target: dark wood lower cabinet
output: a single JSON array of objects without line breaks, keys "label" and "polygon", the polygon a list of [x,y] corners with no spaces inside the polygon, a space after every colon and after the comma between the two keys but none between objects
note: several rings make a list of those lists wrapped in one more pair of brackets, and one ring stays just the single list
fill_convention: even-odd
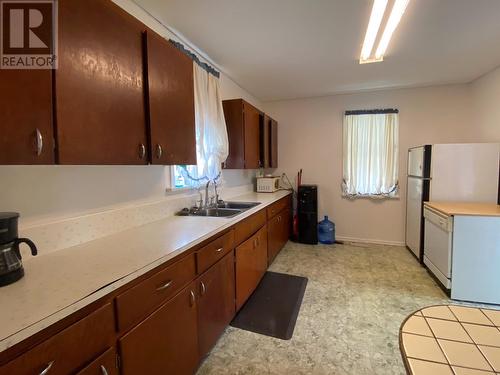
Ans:
[{"label": "dark wood lower cabinet", "polygon": [[117,362],[116,350],[114,347],[109,349],[82,370],[77,373],[77,375],[118,375],[119,373]]},{"label": "dark wood lower cabinet", "polygon": [[23,346],[12,353],[0,357],[0,375],[27,375],[43,373],[58,375],[74,374],[81,375],[135,375],[139,374],[158,375],[172,374],[179,375],[191,375],[195,373],[202,359],[208,354],[231,321],[259,284],[270,263],[288,240],[290,225],[290,211],[289,198],[284,198],[265,208],[237,224],[231,229],[211,238],[189,253],[172,261],[105,297],[103,301],[96,301],[94,306],[88,306],[69,322],[53,329],[40,338],[18,344]]},{"label": "dark wood lower cabinet", "polygon": [[60,375],[73,374],[101,355],[105,351],[114,344],[115,336],[115,326],[112,305],[108,303],[74,324],[70,326],[29,350],[0,368],[0,375],[30,375],[35,374]]},{"label": "dark wood lower cabinet", "polygon": [[172,299],[157,310],[142,322],[122,337],[119,341],[121,353],[122,374],[127,375],[147,374],[152,375],[156,374],[160,375],[171,374],[182,375],[193,374],[197,368],[199,359],[198,346],[198,336],[197,313],[196,282],[193,282]]},{"label": "dark wood lower cabinet", "polygon": [[222,259],[201,276],[198,280],[198,289],[199,293],[198,308],[199,350],[201,357],[205,356],[213,347],[224,330],[229,325],[235,314],[234,252],[231,252]]},{"label": "dark wood lower cabinet", "polygon": [[271,219],[268,223],[268,264],[270,265],[283,247],[287,242],[289,238],[290,234],[290,211],[288,208],[283,210]]},{"label": "dark wood lower cabinet", "polygon": [[237,247],[235,251],[236,261],[236,309],[239,310],[253,292],[259,283],[267,268],[267,227],[263,226],[260,230],[247,240]]}]

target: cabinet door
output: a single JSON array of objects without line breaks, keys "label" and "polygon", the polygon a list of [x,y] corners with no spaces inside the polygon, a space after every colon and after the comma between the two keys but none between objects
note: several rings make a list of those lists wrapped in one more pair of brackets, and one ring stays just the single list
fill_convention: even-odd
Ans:
[{"label": "cabinet door", "polygon": [[56,90],[56,123],[59,163],[65,164],[147,164],[146,126],[144,106],[142,40],[142,24],[109,0],[59,0],[59,67],[55,74]]},{"label": "cabinet door", "polygon": [[261,164],[260,157],[260,119],[261,113],[254,107],[244,101],[244,145],[245,169],[255,169],[259,168]]},{"label": "cabinet door", "polygon": [[260,134],[261,138],[260,147],[260,154],[261,166],[264,168],[269,168],[270,164],[270,119],[267,115],[263,114],[260,119]]},{"label": "cabinet door", "polygon": [[265,226],[255,234],[236,248],[235,252],[236,256],[236,309],[239,310],[256,288],[267,268],[267,227]]},{"label": "cabinet door", "polygon": [[289,209],[285,209],[271,219],[268,224],[268,264],[270,265],[281,250],[287,242],[289,238],[290,232],[290,213]]},{"label": "cabinet door", "polygon": [[198,349],[197,305],[196,300],[195,282],[193,282],[176,296],[152,314],[120,339],[122,374],[127,375],[145,374],[152,375],[176,374],[181,375],[194,373],[197,367],[199,358]]},{"label": "cabinet door", "polygon": [[200,356],[205,356],[213,347],[224,330],[229,325],[235,314],[235,287],[234,264],[234,254],[232,251],[202,275],[198,280],[198,290],[199,294],[198,307],[199,337],[199,346]]},{"label": "cabinet door", "polygon": [[[116,351],[114,347],[109,349],[93,361],[87,366],[83,369],[76,374],[78,375],[118,375],[119,373],[117,362]],[[48,371],[48,375],[51,373]]]},{"label": "cabinet door", "polygon": [[283,228],[284,220],[283,215],[280,211],[280,213],[273,217],[268,223],[268,264],[270,265],[273,261],[283,246],[282,242],[283,234]]},{"label": "cabinet door", "polygon": [[52,70],[0,70],[0,81],[2,85],[0,92],[0,164],[52,164],[54,160],[54,151],[52,119]]},{"label": "cabinet door", "polygon": [[270,119],[269,132],[269,146],[270,150],[269,155],[269,168],[277,168],[278,166],[278,123],[274,119]]},{"label": "cabinet door", "polygon": [[153,164],[181,164],[196,165],[195,115],[194,104],[193,61],[166,40],[149,29],[145,34],[146,46],[147,76],[149,112],[149,121],[151,136],[151,152]]},{"label": "cabinet door", "polygon": [[268,228],[268,242],[267,240],[268,247],[267,251],[268,255],[268,261],[270,265],[288,241],[288,239],[290,236],[290,210],[287,208],[272,218],[272,220],[267,224]]},{"label": "cabinet door", "polygon": [[241,99],[223,100],[223,107],[227,131],[228,132],[229,150],[229,156],[223,164],[224,169],[245,169],[245,156],[244,127],[243,104],[243,100]]}]

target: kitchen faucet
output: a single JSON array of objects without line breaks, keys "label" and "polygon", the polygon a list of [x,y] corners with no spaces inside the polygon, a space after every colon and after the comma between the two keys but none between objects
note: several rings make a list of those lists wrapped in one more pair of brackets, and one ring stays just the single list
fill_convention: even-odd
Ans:
[{"label": "kitchen faucet", "polygon": [[218,207],[219,197],[217,187],[217,179],[209,180],[211,179],[209,179],[205,186],[205,197],[204,208],[209,208],[213,201],[213,196],[209,206],[209,189],[210,183],[213,183],[214,187],[215,197],[215,205],[216,209]]},{"label": "kitchen faucet", "polygon": [[209,206],[208,201],[209,203],[209,196],[208,198],[209,192],[209,187],[211,182],[210,178],[206,184],[205,189],[205,197],[204,208],[208,208]]}]

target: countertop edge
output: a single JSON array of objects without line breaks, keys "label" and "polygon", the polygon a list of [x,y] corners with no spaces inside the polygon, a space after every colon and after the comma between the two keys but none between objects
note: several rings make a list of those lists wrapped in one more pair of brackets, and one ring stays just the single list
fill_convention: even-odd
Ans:
[{"label": "countertop edge", "polygon": [[[439,206],[443,203],[441,202],[437,203],[429,202],[424,202],[424,207],[427,207],[433,210],[448,216],[466,216],[489,217],[500,217],[500,213],[488,212],[468,212],[460,209],[452,210],[445,210]],[[490,205],[495,206],[493,203]]]}]

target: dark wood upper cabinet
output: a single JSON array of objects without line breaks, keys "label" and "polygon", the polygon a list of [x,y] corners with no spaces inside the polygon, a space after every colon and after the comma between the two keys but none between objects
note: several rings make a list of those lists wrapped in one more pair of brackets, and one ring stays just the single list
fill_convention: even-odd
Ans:
[{"label": "dark wood upper cabinet", "polygon": [[269,142],[270,146],[269,168],[277,168],[278,166],[278,122],[275,120],[271,118],[270,121],[270,138]]},{"label": "dark wood upper cabinet", "polygon": [[226,327],[229,325],[235,314],[235,281],[234,252],[232,251],[202,275],[198,280],[198,290],[199,296],[198,307],[199,351],[201,357],[205,356],[214,346]]},{"label": "dark wood upper cabinet", "polygon": [[126,334],[119,340],[121,352],[121,374],[126,375],[146,374],[151,375],[177,374],[182,375],[192,375],[197,368],[199,359],[198,348],[197,308],[195,282],[187,287],[134,328]]},{"label": "dark wood upper cabinet", "polygon": [[0,94],[0,164],[52,164],[54,160],[54,138],[52,122],[52,70],[0,70],[0,80],[2,87]]},{"label": "dark wood upper cabinet", "polygon": [[260,141],[260,156],[262,167],[267,168],[278,168],[278,127],[277,129],[278,124],[277,121],[271,118],[265,114],[261,114],[260,129],[261,136]]},{"label": "dark wood upper cabinet", "polygon": [[268,169],[270,162],[270,118],[266,114],[262,114],[260,118],[260,132],[261,136],[260,141],[260,159],[263,167]]},{"label": "dark wood upper cabinet", "polygon": [[144,36],[145,42],[146,66],[147,102],[149,106],[148,118],[151,137],[151,155],[153,164],[164,164],[168,165],[179,164],[196,165],[196,146],[194,100],[193,63],[191,59],[166,40],[151,30],[147,30]]},{"label": "dark wood upper cabinet", "polygon": [[229,144],[229,155],[224,165],[225,169],[258,169],[261,165],[260,138],[261,118],[262,112],[241,98],[223,101],[224,112],[228,134]]},{"label": "dark wood upper cabinet", "polygon": [[56,128],[58,156],[59,164],[144,164],[148,163],[143,78],[143,56],[142,33],[145,27],[138,21],[109,0],[59,0],[59,29],[59,66],[55,74]]}]

